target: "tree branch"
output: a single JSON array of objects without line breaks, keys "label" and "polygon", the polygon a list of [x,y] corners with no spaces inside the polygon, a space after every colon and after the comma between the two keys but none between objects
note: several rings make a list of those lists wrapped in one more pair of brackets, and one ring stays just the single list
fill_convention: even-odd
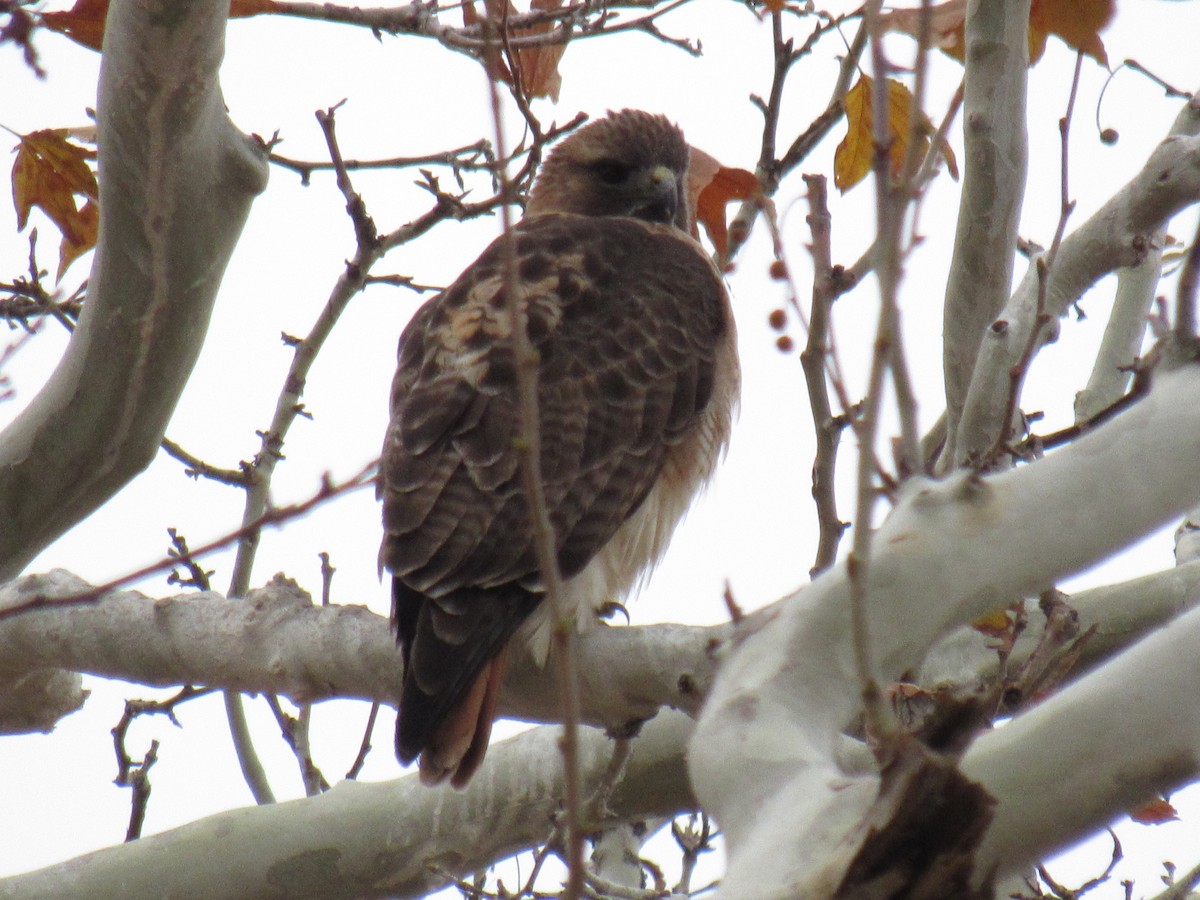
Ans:
[{"label": "tree branch", "polygon": [[14,576],[42,549],[98,507],[151,461],[198,355],[223,272],[255,196],[266,185],[266,151],[236,130],[226,114],[218,80],[228,5],[215,0],[178,5],[167,0],[114,3],[109,14],[99,91],[98,142],[102,170],[100,235],[89,284],[88,298],[68,350],[49,382],[0,439],[0,579]]},{"label": "tree branch", "polygon": [[[1200,499],[1200,367],[1161,374],[1147,398],[1064,449],[1033,464],[986,479],[965,474],[944,483],[913,482],[877,536],[867,590],[874,670],[888,680],[916,667],[938,637],[1015,598],[1036,593],[1169,521]],[[847,779],[833,755],[836,739],[860,708],[860,698],[852,661],[846,568],[842,564],[815,580],[804,592],[804,602],[782,606],[775,621],[735,645],[708,700],[688,753],[694,781],[703,806],[723,824],[730,853],[724,889],[732,896],[780,896],[779,885],[788,885],[788,896],[826,896],[829,877],[839,884],[864,813],[879,795],[876,777]],[[1130,480],[1130,469],[1155,472],[1155,478]],[[1021,853],[1038,854],[1050,849],[1029,842]]]},{"label": "tree branch", "polygon": [[[8,709],[42,709],[46,698],[28,679],[66,670],[160,686],[191,684],[251,693],[277,693],[303,704],[337,697],[396,702],[401,658],[386,619],[360,606],[318,605],[293,581],[278,575],[263,588],[250,591],[245,599],[228,599],[215,592],[194,592],[156,599],[132,591],[107,594],[86,605],[58,606],[51,601],[0,622],[0,716]],[[696,714],[715,674],[717,651],[730,626],[657,625],[641,627],[595,627],[579,639],[583,722],[627,733],[632,724],[651,717],[664,705]],[[562,710],[541,669],[525,654],[513,653],[500,709],[503,715],[531,720],[558,721]],[[0,588],[0,609],[25,603],[33,596],[68,598],[92,592],[91,586],[65,571],[23,578]],[[26,714],[0,719],[0,731],[49,730],[54,724],[44,708],[32,724]],[[59,704],[63,716],[83,703],[77,689]]]},{"label": "tree branch", "polygon": [[[1190,101],[1176,125],[1180,133],[1168,137],[1154,150],[1144,168],[1087,221],[1063,240],[1044,288],[1044,313],[1054,322],[1100,278],[1120,268],[1139,265],[1151,251],[1153,236],[1178,212],[1200,200],[1200,102]],[[961,421],[957,460],[981,458],[997,441],[1004,428],[1013,368],[1026,355],[1033,329],[1038,325],[1039,288],[1036,259],[1006,305],[987,329],[971,380]],[[1045,328],[1037,346],[1045,342],[1055,330]]]},{"label": "tree branch", "polygon": [[960,462],[964,455],[956,451],[960,421],[984,331],[1006,302],[1011,288],[1014,250],[1025,185],[1027,161],[1027,144],[1025,123],[1029,11],[1029,2],[997,4],[974,0],[968,6],[966,33],[966,68],[964,102],[964,176],[954,248],[945,294],[943,359],[948,420],[947,454],[943,458],[943,469]]},{"label": "tree branch", "polygon": [[[313,798],[221,813],[181,827],[0,882],[0,898],[67,896],[114,897],[170,896],[232,900],[280,896],[320,896],[326,898],[417,898],[544,839],[563,793],[557,726],[536,729],[493,746],[466,791],[419,785],[416,775],[381,783],[344,782]],[[682,759],[692,720],[680,714],[665,714],[646,727],[602,813],[584,809],[588,830],[623,821],[678,814],[695,808]],[[581,731],[580,758],[584,789],[591,790],[605,777],[613,743],[597,730]]]}]

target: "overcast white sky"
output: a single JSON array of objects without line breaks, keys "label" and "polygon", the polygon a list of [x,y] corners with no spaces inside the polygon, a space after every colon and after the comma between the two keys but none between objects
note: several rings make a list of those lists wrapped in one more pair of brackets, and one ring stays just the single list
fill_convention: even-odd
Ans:
[{"label": "overcast white sky", "polygon": [[[708,497],[693,511],[648,590],[630,607],[633,621],[719,622],[726,578],[743,607],[762,606],[805,582],[816,544],[808,482],[813,443],[797,357],[777,353],[766,315],[782,302],[781,287],[766,277],[767,243],[760,232],[731,277],[745,373],[743,408],[729,458]],[[473,142],[490,130],[485,85],[477,65],[428,41],[383,39],[349,28],[266,18],[231,23],[223,82],[232,118],[246,132],[281,133],[288,156],[323,160],[323,143],[312,112],[349,98],[337,119],[344,154],[360,158],[422,154]],[[278,333],[307,333],[353,244],[332,177],[317,175],[307,189],[288,171],[274,169],[228,272],[204,352],[167,435],[214,465],[231,466],[255,453],[291,356]],[[730,165],[752,168],[758,155],[760,116],[746,98],[770,87],[770,29],[736,3],[702,0],[661,22],[669,34],[702,36],[705,54],[695,60],[642,34],[571,44],[562,62],[563,92],[557,108],[539,100],[543,121],[631,106],[665,112],[680,123],[691,142]],[[92,700],[50,735],[0,738],[0,875],[31,869],[120,841],[127,825],[128,793],[111,785],[115,770],[110,735],[125,696],[152,696],[148,689],[91,681]],[[304,401],[316,418],[293,427],[275,482],[276,503],[308,497],[324,472],[348,477],[378,453],[397,336],[418,301],[406,291],[376,286],[354,302],[312,373]],[[63,566],[92,581],[104,581],[163,555],[171,525],[196,545],[236,527],[243,498],[232,489],[188,480],[177,463],[161,456],[146,474],[38,558],[31,571]],[[154,832],[252,801],[237,771],[216,697],[180,709],[181,730],[163,721],[144,721],[131,732],[131,749],[139,754],[153,737],[162,741],[145,831]],[[1128,71],[1115,78],[1099,111],[1100,123],[1122,134],[1114,148],[1100,144],[1094,120],[1106,72],[1086,61],[1072,137],[1071,184],[1080,223],[1139,167],[1179,109],[1148,81]],[[387,612],[386,592],[375,577],[379,513],[369,492],[359,492],[263,538],[253,583],[282,570],[316,593],[320,586],[318,552],[328,551],[336,568],[333,599]],[[958,189],[944,178],[931,190],[921,220],[925,243],[910,262],[901,303],[924,425],[932,423],[941,407],[940,313]],[[54,34],[37,41],[49,79],[38,82],[9,47],[0,47],[0,124],[19,132],[87,123],[84,108],[93,105],[98,57]],[[1128,0],[1105,40],[1113,62],[1132,56],[1183,90],[1200,86],[1200,3]],[[1030,80],[1030,187],[1024,211],[1022,235],[1048,245],[1058,218],[1058,118],[1065,108],[1074,56],[1053,40]],[[1037,361],[1025,407],[1046,409],[1051,427],[1070,421],[1072,400],[1091,366],[1075,362],[1097,343],[1112,289],[1108,282],[1084,298],[1089,321],[1064,323],[1063,338]],[[431,284],[446,284],[499,232],[497,220],[443,224],[428,238],[392,254],[381,269]],[[1159,860],[1169,853],[1185,868],[1200,857],[1200,801],[1180,801],[1184,821],[1155,828],[1127,827],[1120,831],[1141,894],[1152,894]],[[335,781],[353,760],[366,712],[363,703],[321,705],[313,719],[317,763]],[[790,136],[810,121],[827,100],[835,69],[833,41],[793,75],[780,134]],[[66,339],[50,324],[6,371],[18,397],[0,405],[0,427],[38,390]],[[410,173],[354,176],[382,230],[394,228],[423,208]],[[867,185],[842,198],[832,191],[835,260],[853,263],[873,235],[873,198]],[[302,795],[295,766],[261,700],[250,701],[259,745],[279,797]],[[862,338],[874,328],[872,284],[839,301],[836,327],[850,372],[860,373]],[[797,173],[778,194],[789,256],[802,292],[809,285],[802,189]],[[1159,537],[1137,553],[1079,578],[1078,584],[1098,583],[1172,565],[1170,538]],[[0,279],[22,272],[28,247],[8,202],[0,199]],[[395,778],[390,711],[382,714],[365,779]],[[958,65],[934,58],[930,110],[935,120],[958,81]],[[43,266],[56,266],[54,228],[36,214]],[[839,130],[802,168],[828,175]],[[228,584],[230,560],[222,555],[208,561],[218,590]],[[139,586],[150,595],[176,593],[159,578]],[[71,287],[86,275],[87,257],[64,280]],[[1086,871],[1065,862],[1058,870],[1067,881]],[[1193,215],[1173,229],[1182,237],[1193,233]],[[1092,896],[1124,896],[1114,885]],[[951,138],[962,162],[959,129]]]}]

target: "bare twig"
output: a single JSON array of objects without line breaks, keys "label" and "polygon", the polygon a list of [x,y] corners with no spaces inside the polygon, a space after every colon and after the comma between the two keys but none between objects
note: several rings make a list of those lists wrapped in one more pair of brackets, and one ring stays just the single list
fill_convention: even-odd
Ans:
[{"label": "bare twig", "polygon": [[1065,115],[1059,120],[1060,143],[1060,212],[1056,230],[1049,249],[1044,256],[1036,261],[1038,283],[1035,318],[1018,364],[1011,369],[1009,388],[1002,427],[995,445],[980,462],[985,467],[991,467],[1008,448],[1012,438],[1013,425],[1018,413],[1021,390],[1028,370],[1039,347],[1041,331],[1052,321],[1046,307],[1046,298],[1049,276],[1064,235],[1067,222],[1075,207],[1075,202],[1069,197],[1069,138],[1084,53],[1080,50],[1077,54]]},{"label": "bare twig", "polygon": [[111,729],[118,770],[115,785],[132,788],[131,812],[125,841],[132,841],[140,837],[151,791],[148,770],[157,762],[158,740],[152,740],[150,747],[140,762],[134,762],[125,747],[129,728],[139,716],[157,714],[166,715],[171,723],[179,727],[174,711],[177,705],[212,692],[208,689],[198,689],[188,685],[166,701],[127,700],[123,714],[117,725]]},{"label": "bare twig", "polygon": [[[316,493],[306,500],[286,506],[268,509],[263,515],[244,526],[190,552],[192,558],[198,558],[243,540],[269,526],[278,526],[301,516],[332,498],[353,491],[374,486],[378,460],[374,460],[355,475],[342,483],[334,483],[326,479]],[[0,609],[0,620],[41,608],[91,604],[97,602],[104,596],[123,586],[174,567],[180,562],[177,556],[168,556],[132,572],[78,594],[54,598],[36,595],[20,603]]]},{"label": "bare twig", "polygon": [[[455,172],[464,171],[489,170],[494,163],[494,156],[490,143],[484,139],[473,144],[446,151],[421,156],[384,158],[372,160],[342,159],[343,171],[354,171],[380,169],[396,169],[420,166],[439,165],[449,167]],[[332,162],[299,160],[272,152],[269,157],[272,163],[291,170],[300,175],[302,184],[308,184],[314,171],[336,171],[336,165]]]},{"label": "bare twig", "polygon": [[832,262],[831,237],[831,218],[827,203],[826,179],[822,176],[805,176],[810,211],[807,220],[812,236],[811,250],[814,268],[814,279],[808,323],[808,340],[800,358],[805,376],[816,441],[816,448],[812,472],[812,493],[817,508],[819,535],[815,561],[809,573],[813,577],[832,566],[846,525],[838,515],[834,485],[837,454],[844,419],[835,420],[830,403],[826,374],[829,332],[837,278]]},{"label": "bare twig", "polygon": [[290,716],[282,707],[277,696],[269,694],[266,698],[270,709],[280,729],[281,736],[292,751],[297,761],[306,796],[313,796],[328,790],[330,785],[312,759],[309,739],[312,705],[308,703],[299,704],[297,717]]},{"label": "bare twig", "polygon": [[211,590],[211,583],[209,577],[214,574],[213,570],[205,570],[196,561],[188,546],[186,539],[175,528],[168,528],[168,533],[172,543],[172,547],[168,552],[168,556],[179,560],[188,573],[187,577],[181,576],[173,569],[167,579],[167,583],[193,587],[203,591]]},{"label": "bare twig", "polygon": [[371,703],[370,710],[358,752],[351,766],[345,776],[347,780],[355,780],[361,772],[372,746],[371,739],[380,706],[378,700]]},{"label": "bare twig", "polygon": [[[519,440],[515,445],[519,452],[522,489],[528,506],[538,564],[552,621],[553,663],[558,669],[557,685],[563,710],[562,750],[564,770],[568,879],[564,895],[569,900],[577,900],[583,894],[584,866],[578,750],[579,708],[579,678],[575,649],[575,624],[563,606],[563,578],[559,568],[556,539],[547,504],[541,470],[541,439],[537,393],[538,359],[527,334],[527,314],[516,273],[516,244],[512,232],[511,205],[503,202],[500,208],[503,226],[504,277],[518,396]],[[504,158],[503,118],[497,79],[488,78],[498,158]],[[510,189],[504,168],[497,168],[501,197],[508,197]]]},{"label": "bare twig", "polygon": [[245,488],[249,483],[248,464],[244,464],[237,470],[222,468],[209,464],[183,449],[180,445],[165,437],[160,446],[167,454],[185,465],[185,474],[194,478],[202,477],[228,485]]},{"label": "bare twig", "polygon": [[[648,3],[597,3],[585,2],[511,15],[508,24],[512,32],[527,32],[512,39],[517,49],[564,44],[573,39],[596,37],[627,31],[640,31],[696,56],[700,47],[688,40],[666,36],[657,26],[657,20],[684,5],[691,0],[655,1]],[[449,49],[479,58],[488,51],[490,44],[484,23],[455,27],[441,23],[436,7],[426,3],[415,2],[399,7],[373,9],[281,0],[271,8],[274,13],[302,18],[336,22],[370,29],[375,34],[411,35],[434,39]],[[623,8],[652,10],[644,15],[622,20],[619,13]],[[529,33],[533,26],[559,23],[559,28]]]}]

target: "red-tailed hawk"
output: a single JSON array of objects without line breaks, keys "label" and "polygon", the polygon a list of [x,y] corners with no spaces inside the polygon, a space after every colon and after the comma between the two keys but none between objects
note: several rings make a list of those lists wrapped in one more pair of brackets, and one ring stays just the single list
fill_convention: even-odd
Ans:
[{"label": "red-tailed hawk", "polygon": [[[564,601],[582,627],[606,601],[620,598],[660,558],[678,521],[712,471],[727,441],[739,380],[733,320],[720,274],[693,237],[687,190],[689,148],[678,128],[662,117],[630,109],[596,121],[564,140],[547,159],[515,229],[516,291],[527,312],[527,334],[536,351],[542,477],[565,586]],[[486,753],[510,640],[525,640],[543,665],[549,648],[549,623],[518,465],[518,411],[502,237],[448,288],[421,308],[402,334],[381,471],[384,527],[381,562],[393,575],[393,620],[405,662],[396,738],[397,755],[406,765],[419,755],[422,781],[464,786]]]}]

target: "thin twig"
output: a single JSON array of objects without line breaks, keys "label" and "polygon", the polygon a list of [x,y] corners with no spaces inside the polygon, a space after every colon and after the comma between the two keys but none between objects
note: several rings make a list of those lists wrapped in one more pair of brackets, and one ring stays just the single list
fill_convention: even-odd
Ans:
[{"label": "thin twig", "polygon": [[[394,157],[370,160],[344,159],[342,165],[345,171],[384,169],[398,169],[418,166],[439,165],[448,167],[455,171],[489,170],[494,163],[494,157],[490,143],[484,139],[473,144],[438,153],[409,157]],[[298,160],[273,152],[269,156],[270,162],[293,171],[300,175],[302,185],[309,184],[312,173],[319,171],[337,171],[334,162]]]},{"label": "thin twig", "polygon": [[[545,495],[541,467],[541,438],[537,388],[538,359],[527,334],[527,312],[517,276],[516,246],[509,202],[500,206],[503,228],[504,279],[518,397],[519,440],[515,449],[519,452],[521,482],[528,509],[538,564],[552,621],[552,636],[558,687],[563,714],[563,734],[561,742],[564,768],[568,879],[563,896],[569,900],[578,900],[583,894],[584,864],[578,748],[580,705],[574,622],[563,606],[563,578],[559,568],[556,538]],[[488,79],[498,158],[504,158],[503,114],[496,77]],[[501,197],[508,197],[510,189],[504,168],[497,168]]]},{"label": "thin twig", "polygon": [[[301,516],[333,498],[352,491],[374,487],[378,458],[349,479],[338,484],[325,479],[316,493],[306,500],[285,506],[268,509],[262,516],[215,540],[190,551],[191,559],[199,558],[243,540],[269,526],[278,526]],[[21,614],[48,607],[59,608],[67,606],[92,604],[121,587],[174,567],[180,562],[177,556],[169,556],[81,593],[54,598],[39,594],[20,603],[0,609],[0,621]]]},{"label": "thin twig", "polygon": [[887,746],[895,729],[891,714],[873,673],[870,637],[867,619],[869,567],[871,551],[873,510],[876,497],[874,480],[877,464],[875,445],[882,402],[884,375],[888,366],[895,334],[895,291],[898,250],[894,243],[900,232],[893,220],[896,205],[890,202],[891,187],[887,109],[887,83],[890,67],[885,57],[879,23],[881,2],[873,0],[865,5],[864,20],[870,36],[874,78],[872,96],[875,136],[874,163],[877,197],[877,218],[876,269],[880,285],[881,304],[862,415],[858,427],[859,446],[853,543],[847,562],[847,573],[850,584],[850,615],[853,634],[853,654],[869,732],[881,746]]},{"label": "thin twig", "polygon": [[831,217],[827,202],[827,185],[825,177],[805,175],[809,208],[808,222],[812,238],[811,249],[814,269],[812,299],[808,320],[808,339],[800,358],[805,377],[816,442],[812,474],[812,493],[817,509],[819,535],[816,556],[810,572],[811,578],[832,566],[846,525],[838,516],[835,488],[835,469],[842,428],[833,418],[826,376],[828,338],[832,317],[836,275],[833,269],[831,243]]},{"label": "thin twig", "polygon": [[380,706],[379,701],[373,701],[371,706],[358,752],[351,766],[345,776],[347,780],[355,780],[361,772],[366,760],[367,756],[372,748],[371,739]]},{"label": "thin twig", "polygon": [[1060,141],[1060,214],[1049,250],[1035,262],[1038,286],[1034,321],[1020,358],[1010,371],[1009,388],[1000,432],[994,445],[979,462],[985,469],[994,465],[1004,453],[1010,452],[1013,426],[1018,413],[1021,393],[1025,378],[1041,343],[1041,334],[1052,319],[1046,310],[1046,295],[1049,277],[1065,232],[1067,222],[1075,207],[1075,201],[1070,198],[1069,183],[1069,139],[1084,53],[1078,51],[1065,114],[1059,119]]},{"label": "thin twig", "polygon": [[194,478],[202,477],[228,485],[245,488],[249,485],[248,465],[244,464],[239,470],[226,469],[209,464],[183,449],[180,445],[170,439],[164,438],[160,445],[167,454],[185,465],[185,474]]}]

